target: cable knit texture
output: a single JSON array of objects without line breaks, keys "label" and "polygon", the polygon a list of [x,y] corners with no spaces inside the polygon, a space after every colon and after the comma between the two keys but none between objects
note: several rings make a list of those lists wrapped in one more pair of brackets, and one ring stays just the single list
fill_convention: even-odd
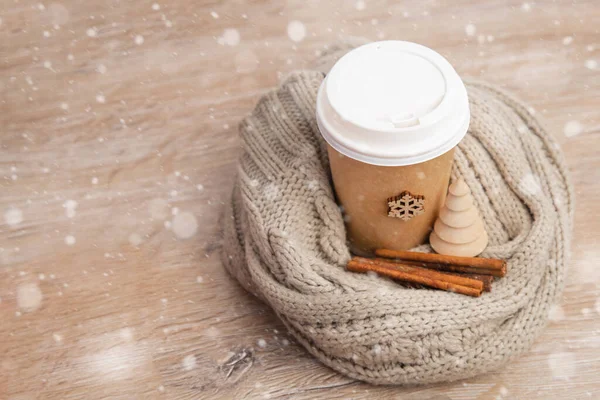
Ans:
[{"label": "cable knit texture", "polygon": [[[347,376],[376,384],[423,384],[461,379],[495,369],[529,348],[545,325],[549,309],[561,293],[566,267],[573,215],[573,193],[559,148],[526,107],[498,89],[483,83],[467,82],[472,117],[469,131],[456,150],[452,176],[464,178],[470,188],[489,235],[489,246],[481,256],[507,259],[508,275],[494,282],[493,291],[476,298],[435,290],[406,288],[384,278],[347,272],[344,267],[350,257],[342,216],[334,198],[325,147],[315,122],[315,102],[318,89],[328,66],[352,46],[335,46],[320,59],[320,69],[292,73],[279,88],[263,96],[251,115],[240,124],[243,149],[232,197],[226,208],[223,260],[228,271],[249,291],[270,305],[298,342],[323,363]],[[415,250],[431,252],[427,244]]]}]

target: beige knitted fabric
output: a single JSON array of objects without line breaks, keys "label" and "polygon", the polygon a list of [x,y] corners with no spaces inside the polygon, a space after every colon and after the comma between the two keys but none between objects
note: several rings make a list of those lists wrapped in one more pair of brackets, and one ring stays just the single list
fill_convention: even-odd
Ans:
[{"label": "beige knitted fabric", "polygon": [[[243,147],[236,183],[225,216],[224,264],[231,274],[248,290],[269,304],[299,343],[325,364],[345,375],[376,384],[423,384],[465,378],[497,368],[528,348],[545,325],[549,309],[561,292],[571,233],[573,196],[559,148],[526,107],[500,91],[483,83],[468,83],[472,119],[468,134],[457,147],[452,177],[463,177],[470,188],[484,221],[491,242],[482,256],[505,258],[508,262],[508,276],[495,282],[492,292],[473,298],[443,291],[404,288],[384,278],[347,272],[344,267],[350,256],[346,243],[342,216],[335,202],[329,175],[327,155],[315,121],[315,98],[324,74],[315,70],[293,73],[277,90],[264,95],[251,115],[240,124]],[[425,244],[418,250],[431,251]]]}]

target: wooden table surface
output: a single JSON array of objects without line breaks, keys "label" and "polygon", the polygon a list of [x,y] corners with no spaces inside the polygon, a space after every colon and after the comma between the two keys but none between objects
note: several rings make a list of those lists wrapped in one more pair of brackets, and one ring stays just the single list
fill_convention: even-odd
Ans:
[{"label": "wooden table surface", "polygon": [[[2,0],[0,12],[0,399],[98,399],[102,398],[233,399],[289,398],[506,399],[600,399],[600,156],[600,4],[596,1],[429,1],[415,2],[369,1],[313,1],[71,0]],[[375,387],[348,379],[319,364],[292,339],[268,307],[246,294],[225,272],[220,261],[220,213],[229,196],[240,142],[235,127],[263,93],[277,84],[288,71],[307,67],[329,44],[347,36],[415,41],[433,48],[447,57],[461,75],[475,77],[504,86],[530,104],[563,147],[577,193],[577,208],[572,258],[563,301],[552,310],[550,325],[529,352],[498,372],[459,382],[417,388]]]}]

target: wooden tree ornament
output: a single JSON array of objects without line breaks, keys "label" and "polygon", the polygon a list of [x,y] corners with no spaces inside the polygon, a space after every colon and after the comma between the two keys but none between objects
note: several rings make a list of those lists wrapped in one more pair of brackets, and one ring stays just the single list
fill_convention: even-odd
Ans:
[{"label": "wooden tree ornament", "polygon": [[440,211],[439,216],[434,225],[434,230],[430,236],[430,244],[435,251],[440,254],[469,257],[473,257],[479,254],[486,248],[488,241],[488,236],[486,232],[481,218],[473,203],[473,198],[469,188],[466,184],[463,179],[459,179],[450,185],[448,195],[446,199],[445,204]]}]

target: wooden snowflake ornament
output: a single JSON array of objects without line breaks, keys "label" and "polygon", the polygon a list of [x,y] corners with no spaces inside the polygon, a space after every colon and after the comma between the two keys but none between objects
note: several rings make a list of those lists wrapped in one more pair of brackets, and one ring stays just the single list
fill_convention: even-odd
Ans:
[{"label": "wooden snowflake ornament", "polygon": [[420,195],[413,195],[408,191],[404,191],[397,196],[393,197],[387,199],[388,207],[388,216],[399,218],[402,220],[407,221],[418,215],[425,213],[425,197]]}]

